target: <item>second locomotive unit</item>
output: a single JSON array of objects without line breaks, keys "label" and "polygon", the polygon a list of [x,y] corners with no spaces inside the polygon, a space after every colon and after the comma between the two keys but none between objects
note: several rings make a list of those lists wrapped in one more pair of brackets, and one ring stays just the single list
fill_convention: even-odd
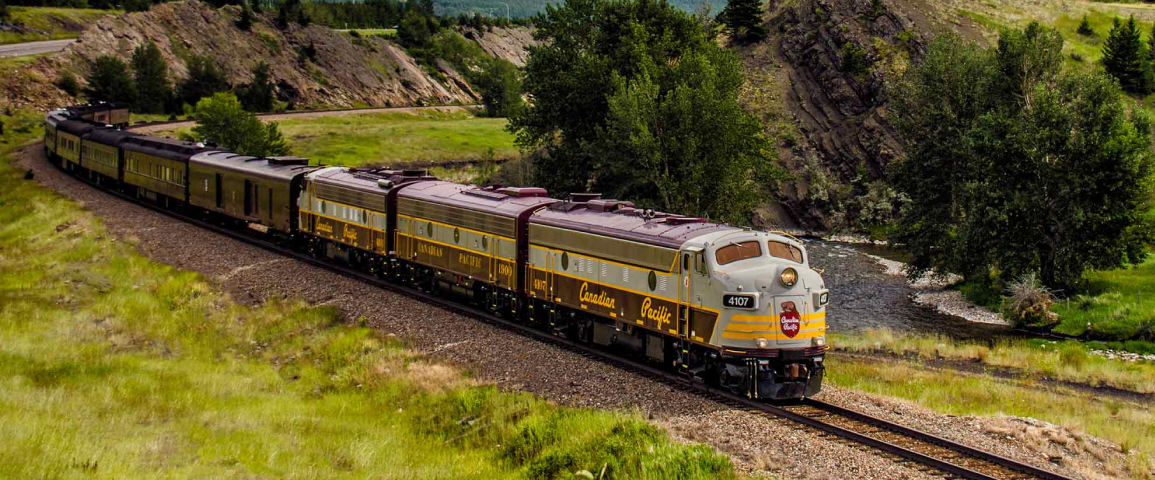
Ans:
[{"label": "second locomotive unit", "polygon": [[149,202],[254,231],[322,258],[344,262],[399,283],[452,296],[565,337],[632,352],[700,380],[757,398],[792,399],[817,395],[823,379],[828,292],[820,275],[810,267],[805,247],[791,236],[715,224],[702,219],[635,208],[632,203],[583,193],[555,199],[541,188],[479,187],[446,182],[416,171],[315,166],[297,157],[263,158],[240,155],[202,145],[131,133],[85,118],[100,107],[72,107],[51,112],[45,121],[45,147],[50,159],[75,174]]}]

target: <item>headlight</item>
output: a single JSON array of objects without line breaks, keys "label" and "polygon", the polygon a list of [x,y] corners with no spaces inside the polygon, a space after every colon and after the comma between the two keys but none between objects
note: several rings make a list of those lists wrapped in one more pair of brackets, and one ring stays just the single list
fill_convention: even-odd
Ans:
[{"label": "headlight", "polygon": [[788,267],[781,272],[780,279],[783,285],[787,287],[791,287],[795,285],[798,279],[798,275],[797,271],[793,268]]},{"label": "headlight", "polygon": [[756,344],[758,348],[766,348],[767,344],[767,340],[764,338],[760,338],[756,339]]},{"label": "headlight", "polygon": [[826,342],[824,337],[814,337],[812,340],[812,346],[818,347],[825,346]]}]

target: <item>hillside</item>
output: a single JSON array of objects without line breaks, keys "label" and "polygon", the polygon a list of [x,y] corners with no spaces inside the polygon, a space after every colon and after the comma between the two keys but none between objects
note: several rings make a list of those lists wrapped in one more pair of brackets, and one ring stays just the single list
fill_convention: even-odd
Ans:
[{"label": "hillside", "polygon": [[[893,130],[886,120],[886,84],[924,53],[927,40],[941,32],[954,32],[979,43],[994,44],[1001,26],[1024,26],[1034,19],[1059,29],[1064,35],[1071,64],[1085,68],[1102,68],[1095,65],[1112,18],[1134,14],[1141,21],[1144,33],[1150,32],[1155,10],[1148,5],[1042,0],[1031,2],[960,0],[882,0],[882,11],[872,11],[871,0],[801,0],[774,4],[765,16],[770,37],[762,43],[733,46],[745,62],[748,82],[743,100],[749,110],[759,115],[772,135],[779,139],[779,156],[793,177],[780,187],[779,201],[759,213],[761,224],[820,231],[853,226],[868,226],[880,219],[865,215],[893,207],[893,192],[885,186],[886,166],[901,154]],[[1095,37],[1081,37],[1074,30],[1084,14],[1088,14],[1097,31]]]},{"label": "hillside", "polygon": [[[212,57],[234,85],[251,82],[253,69],[261,60],[269,63],[276,82],[278,99],[299,108],[373,106],[401,106],[476,103],[478,95],[449,63],[441,61],[423,66],[400,46],[382,37],[356,37],[314,24],[304,29],[293,23],[286,31],[274,28],[272,14],[261,15],[251,31],[242,31],[233,24],[239,14],[238,7],[215,8],[195,0],[155,5],[150,11],[103,18],[84,30],[76,43],[63,52],[40,60],[25,68],[0,71],[0,97],[14,107],[45,108],[71,100],[51,84],[61,72],[72,71],[81,79],[95,57],[109,53],[128,61],[133,49],[149,41],[155,42],[170,65],[170,75],[179,80],[187,75],[186,62],[196,54]],[[463,32],[490,53],[505,56],[516,63],[524,62],[522,42],[531,41],[528,33],[495,28],[493,32]],[[311,46],[316,55],[307,54]]]}]

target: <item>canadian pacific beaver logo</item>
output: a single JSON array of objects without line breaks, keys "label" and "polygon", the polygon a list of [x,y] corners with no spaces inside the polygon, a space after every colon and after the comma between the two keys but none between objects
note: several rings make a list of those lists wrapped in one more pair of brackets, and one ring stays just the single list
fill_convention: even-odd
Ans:
[{"label": "canadian pacific beaver logo", "polygon": [[789,338],[793,338],[799,333],[801,318],[796,309],[795,303],[791,301],[786,301],[781,304],[781,309],[780,320],[782,333]]}]

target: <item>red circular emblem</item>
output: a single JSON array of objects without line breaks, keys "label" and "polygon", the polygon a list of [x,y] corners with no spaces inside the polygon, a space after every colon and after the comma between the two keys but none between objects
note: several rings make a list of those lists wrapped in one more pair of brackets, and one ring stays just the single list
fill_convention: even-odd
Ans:
[{"label": "red circular emblem", "polygon": [[785,336],[789,338],[794,338],[800,330],[800,326],[801,320],[800,315],[797,311],[794,302],[788,301],[781,304],[780,322],[782,331]]}]

